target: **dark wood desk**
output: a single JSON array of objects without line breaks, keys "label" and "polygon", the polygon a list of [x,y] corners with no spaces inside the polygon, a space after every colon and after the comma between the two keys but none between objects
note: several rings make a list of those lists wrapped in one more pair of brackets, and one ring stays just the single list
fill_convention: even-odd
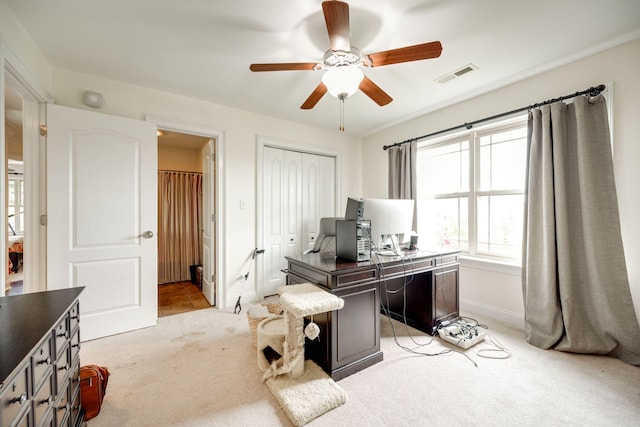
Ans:
[{"label": "dark wood desk", "polygon": [[[403,321],[403,311],[409,325],[430,334],[437,323],[458,316],[458,252],[423,252],[406,252],[404,257],[375,257],[370,261],[362,262],[344,261],[333,256],[316,253],[288,257],[287,284],[313,283],[344,299],[344,309],[314,316],[313,321],[320,326],[320,339],[305,344],[306,356],[315,361],[336,381],[383,360],[383,355],[380,349],[380,312],[382,303],[392,318]],[[394,293],[388,292],[404,287],[404,291]]]}]

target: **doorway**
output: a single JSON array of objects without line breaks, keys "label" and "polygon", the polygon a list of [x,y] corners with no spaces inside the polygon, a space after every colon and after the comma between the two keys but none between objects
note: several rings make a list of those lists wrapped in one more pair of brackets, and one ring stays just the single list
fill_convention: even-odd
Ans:
[{"label": "doorway", "polygon": [[207,137],[160,129],[158,135],[158,316],[161,317],[211,307],[215,302],[209,302],[203,293],[204,219],[204,201],[203,150],[211,139]]},{"label": "doorway", "polygon": [[7,232],[6,277],[5,287],[3,295],[16,295],[24,293],[24,238],[27,233],[25,221],[25,178],[24,174],[22,98],[14,88],[9,85],[5,85],[5,147],[6,169],[5,183],[7,191],[6,196],[6,226]]},{"label": "doorway", "polygon": [[42,275],[44,271],[44,235],[41,231],[40,212],[43,201],[40,189],[43,164],[40,146],[42,142],[39,132],[40,108],[38,104],[42,99],[13,74],[7,70],[1,70],[0,74],[4,73],[4,98],[1,102],[0,106],[4,113],[3,125],[5,138],[0,143],[4,156],[0,174],[4,175],[3,187],[4,201],[3,209],[5,230],[3,234],[5,257],[5,267],[0,286],[0,296],[42,291],[45,287]]}]

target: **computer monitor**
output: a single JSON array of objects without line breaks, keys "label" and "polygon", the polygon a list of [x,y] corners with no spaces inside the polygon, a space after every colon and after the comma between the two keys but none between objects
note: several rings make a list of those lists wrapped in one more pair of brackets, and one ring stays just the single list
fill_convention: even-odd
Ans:
[{"label": "computer monitor", "polygon": [[373,245],[378,248],[378,251],[385,252],[390,251],[398,255],[401,253],[399,243],[409,242],[413,226],[414,200],[410,199],[372,199],[364,198],[364,218],[371,221],[371,237]]},{"label": "computer monitor", "polygon": [[353,198],[348,198],[347,203],[345,215],[345,220],[363,220],[363,210],[364,204],[362,200],[358,200]]}]

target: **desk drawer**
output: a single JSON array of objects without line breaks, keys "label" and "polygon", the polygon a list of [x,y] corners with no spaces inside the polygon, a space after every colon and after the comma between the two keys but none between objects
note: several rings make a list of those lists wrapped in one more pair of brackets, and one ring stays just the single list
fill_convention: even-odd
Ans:
[{"label": "desk drawer", "polygon": [[435,258],[435,265],[440,266],[440,265],[458,263],[459,259],[458,255],[446,255],[448,256],[444,256]]},{"label": "desk drawer", "polygon": [[326,274],[309,269],[303,267],[293,263],[290,263],[288,270],[288,274],[293,274],[298,277],[303,279],[307,282],[322,285],[320,286],[330,287],[329,279]]},{"label": "desk drawer", "polygon": [[346,273],[336,277],[336,287],[344,287],[363,284],[370,283],[377,281],[377,273],[375,269],[366,269],[368,270],[356,271],[350,273]]}]

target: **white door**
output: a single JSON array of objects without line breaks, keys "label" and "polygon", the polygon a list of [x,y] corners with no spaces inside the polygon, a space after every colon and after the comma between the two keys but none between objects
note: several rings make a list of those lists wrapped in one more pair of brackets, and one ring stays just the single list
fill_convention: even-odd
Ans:
[{"label": "white door", "polygon": [[[284,257],[291,249],[291,243],[295,244],[296,236],[287,232],[292,230],[284,224],[287,218],[293,220],[295,228],[296,217],[291,218],[291,213],[286,204],[286,200],[292,197],[288,192],[293,191],[295,197],[295,187],[285,187],[285,183],[290,179],[291,167],[291,159],[285,159],[284,150],[269,147],[265,147],[263,153],[263,208],[265,213],[264,220],[264,243],[265,247],[264,260],[265,266],[263,276],[262,290],[261,295],[266,296],[275,294],[278,287],[284,284],[284,280],[281,270],[284,265]],[[293,177],[294,182],[299,178]]]},{"label": "white door", "polygon": [[294,256],[313,246],[318,229],[320,216],[335,216],[335,157],[312,154],[265,146],[263,152],[262,196],[263,200],[263,240],[265,247],[264,262],[262,272],[262,291],[258,295],[267,296],[276,293],[278,287],[285,284],[285,277],[281,270],[287,267],[285,256]]},{"label": "white door", "polygon": [[155,124],[119,117],[54,105],[47,105],[47,286],[48,290],[84,286],[80,299],[80,309],[83,341],[155,325],[157,318],[157,240],[155,236],[157,225],[157,141]]},{"label": "white door", "polygon": [[205,297],[212,306],[216,304],[215,285],[215,229],[215,202],[216,198],[214,192],[216,187],[215,182],[215,174],[214,141],[210,140],[202,150],[203,172],[203,243],[203,266],[202,291]]},{"label": "white door", "polygon": [[302,223],[302,230],[301,234],[303,242],[303,249],[312,249],[318,236],[319,232],[320,218],[335,216],[335,157],[309,154],[302,154],[302,184],[303,188],[302,197],[302,208],[303,212]]}]

